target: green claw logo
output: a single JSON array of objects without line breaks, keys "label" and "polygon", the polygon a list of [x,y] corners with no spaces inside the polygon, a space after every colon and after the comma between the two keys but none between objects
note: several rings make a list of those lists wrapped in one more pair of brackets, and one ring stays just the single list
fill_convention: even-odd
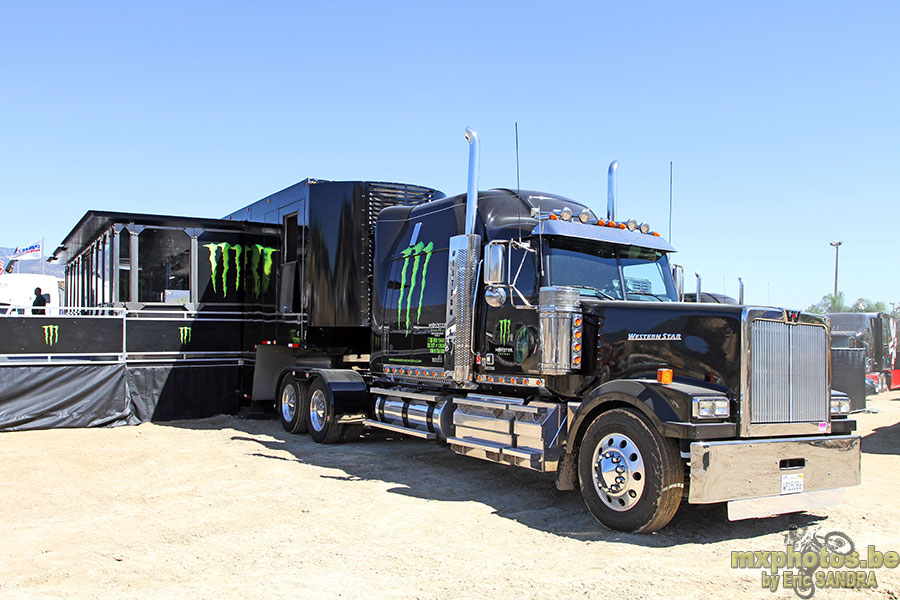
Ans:
[{"label": "green claw logo", "polygon": [[499,323],[498,344],[510,344],[512,340],[511,331],[510,332],[511,320],[509,319],[501,319]]},{"label": "green claw logo", "polygon": [[189,343],[191,340],[191,334],[192,328],[189,326],[185,327],[179,327],[180,341],[182,345]]},{"label": "green claw logo", "polygon": [[[401,275],[400,290],[398,301],[398,327],[403,321],[402,315],[404,300],[406,301],[406,309],[405,326],[408,336],[410,329],[410,313],[414,292],[417,286],[416,280],[421,264],[421,283],[419,284],[418,305],[415,321],[417,325],[421,316],[422,303],[426,284],[427,270],[434,246],[432,242],[425,244],[421,241],[414,245],[401,251],[404,261]],[[404,298],[407,278],[407,271],[410,261],[412,257],[412,270],[410,287]]]},{"label": "green claw logo", "polygon": [[[235,272],[233,280],[235,293],[240,290],[242,282],[242,268],[245,278],[249,261],[249,271],[253,277],[253,293],[258,299],[264,291],[268,290],[274,262],[273,255],[278,249],[255,244],[250,245],[232,244],[223,242],[205,244],[204,247],[208,249],[211,269],[211,279],[214,293],[218,293],[217,284],[221,283],[221,292],[223,297],[227,298],[229,291],[228,285],[229,279],[228,275],[233,264]],[[260,275],[260,264],[262,264],[262,272]]]},{"label": "green claw logo", "polygon": [[45,345],[52,346],[58,342],[58,333],[59,325],[42,325],[44,335]]}]

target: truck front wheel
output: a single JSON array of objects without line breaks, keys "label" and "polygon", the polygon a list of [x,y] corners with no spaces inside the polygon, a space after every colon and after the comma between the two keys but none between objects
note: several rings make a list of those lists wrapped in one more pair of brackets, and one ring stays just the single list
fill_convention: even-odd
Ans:
[{"label": "truck front wheel", "polygon": [[330,444],[340,441],[343,431],[343,426],[337,423],[332,396],[326,382],[319,378],[310,385],[308,410],[309,418],[309,433],[316,443]]},{"label": "truck front wheel", "polygon": [[663,437],[637,413],[628,409],[613,409],[598,416],[588,428],[579,450],[578,463],[580,487],[584,501],[595,518],[608,528],[633,533],[645,533],[655,531],[665,526],[675,514],[682,499],[684,480],[684,467],[681,461],[677,442]]}]

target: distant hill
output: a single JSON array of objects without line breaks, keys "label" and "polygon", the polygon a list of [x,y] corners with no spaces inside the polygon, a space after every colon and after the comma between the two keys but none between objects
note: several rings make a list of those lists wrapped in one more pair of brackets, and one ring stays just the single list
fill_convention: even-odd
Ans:
[{"label": "distant hill", "polygon": [[[41,274],[41,260],[26,260],[18,262],[18,273]],[[52,275],[58,278],[64,278],[64,265],[56,263],[45,263],[43,264],[44,274]],[[8,248],[0,247],[0,260],[2,260],[5,267],[9,262],[9,258],[14,252],[16,248]]]}]

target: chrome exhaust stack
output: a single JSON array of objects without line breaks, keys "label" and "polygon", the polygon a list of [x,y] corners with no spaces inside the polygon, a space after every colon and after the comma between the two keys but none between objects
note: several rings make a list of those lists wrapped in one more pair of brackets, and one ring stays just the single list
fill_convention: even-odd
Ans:
[{"label": "chrome exhaust stack", "polygon": [[701,277],[698,272],[695,272],[696,282],[696,295],[695,302],[701,302]]},{"label": "chrome exhaust stack", "polygon": [[445,347],[444,370],[452,375],[453,380],[462,386],[472,387],[474,356],[473,350],[475,295],[481,262],[481,236],[474,233],[477,216],[479,144],[477,133],[471,128],[467,128],[465,133],[469,144],[469,161],[464,233],[449,238],[449,263],[446,302]]},{"label": "chrome exhaust stack", "polygon": [[615,220],[616,197],[617,193],[617,171],[619,163],[616,159],[610,163],[608,171],[608,197],[607,220]]},{"label": "chrome exhaust stack", "polygon": [[738,303],[741,305],[745,304],[744,303],[744,284],[741,277],[738,278],[739,284],[739,294]]},{"label": "chrome exhaust stack", "polygon": [[467,194],[465,224],[465,234],[468,235],[474,234],[475,223],[478,203],[478,180],[479,158],[479,142],[477,134],[472,128],[467,127],[465,131],[465,135],[469,145],[469,157],[467,187]]}]

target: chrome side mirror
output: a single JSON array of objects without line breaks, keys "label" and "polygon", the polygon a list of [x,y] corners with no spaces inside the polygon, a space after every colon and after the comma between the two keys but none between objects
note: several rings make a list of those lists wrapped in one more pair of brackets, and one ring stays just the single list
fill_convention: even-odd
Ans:
[{"label": "chrome side mirror", "polygon": [[684,273],[683,266],[674,264],[672,266],[672,274],[678,301],[684,301]]},{"label": "chrome side mirror", "polygon": [[484,283],[488,286],[499,286],[507,284],[506,277],[506,252],[507,248],[504,242],[490,242],[485,249],[484,276]]},{"label": "chrome side mirror", "polygon": [[500,287],[487,287],[485,290],[485,301],[489,306],[497,308],[505,304],[507,297],[507,293],[505,289]]}]

